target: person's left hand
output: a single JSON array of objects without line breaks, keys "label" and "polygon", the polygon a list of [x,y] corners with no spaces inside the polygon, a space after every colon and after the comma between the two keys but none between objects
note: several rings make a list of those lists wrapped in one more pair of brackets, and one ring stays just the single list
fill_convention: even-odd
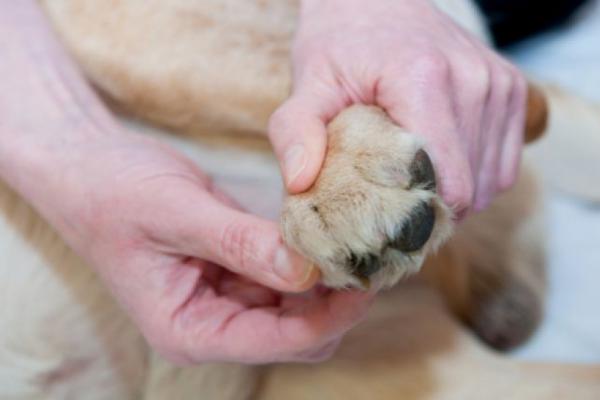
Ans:
[{"label": "person's left hand", "polygon": [[35,0],[0,2],[0,40],[6,37],[0,73],[0,176],[45,218],[64,241],[95,270],[152,346],[167,358],[179,363],[201,363],[207,361],[257,363],[280,361],[314,361],[330,355],[341,336],[364,316],[372,294],[352,292],[332,292],[317,288],[301,294],[290,294],[311,289],[318,279],[317,269],[284,245],[276,223],[246,213],[214,186],[209,178],[186,157],[161,143],[127,130],[118,123],[96,96],[54,36]]},{"label": "person's left hand", "polygon": [[317,361],[330,356],[343,335],[365,315],[373,294],[349,291],[337,292],[314,286],[319,277],[318,270],[283,244],[277,223],[259,218],[243,211],[188,159],[163,144],[116,127],[116,132],[57,132],[52,138],[61,137],[38,149],[32,144],[19,158],[20,174],[27,170],[26,178],[19,181],[21,190],[75,251],[91,264],[155,350],[177,364],[191,364],[209,361],[255,363],[291,361]]}]

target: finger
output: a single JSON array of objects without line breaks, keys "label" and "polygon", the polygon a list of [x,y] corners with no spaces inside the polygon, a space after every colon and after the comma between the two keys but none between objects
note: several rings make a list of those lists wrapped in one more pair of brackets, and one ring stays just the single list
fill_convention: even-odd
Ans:
[{"label": "finger", "polygon": [[296,93],[285,102],[272,116],[269,123],[268,133],[276,155],[279,161],[286,186],[290,193],[296,193],[304,191],[312,185],[320,170],[325,156],[327,141],[326,123],[343,107],[334,97],[320,95],[312,90],[307,89]]},{"label": "finger", "polygon": [[172,207],[168,217],[168,227],[164,236],[173,252],[206,260],[224,267],[230,271],[277,290],[282,291],[303,291],[313,286],[319,278],[319,272],[313,264],[308,262],[295,252],[287,248],[282,239],[276,223],[262,219],[225,205],[206,192],[199,191],[194,187],[186,192],[180,190],[176,199],[170,203]]},{"label": "finger", "polygon": [[504,69],[495,67],[492,80],[492,88],[484,111],[482,129],[479,135],[482,139],[478,151],[481,155],[477,176],[476,189],[473,206],[474,211],[481,211],[488,207],[498,190],[498,184],[500,173],[500,162],[509,116],[509,108],[514,82],[511,75]]},{"label": "finger", "polygon": [[480,165],[482,155],[476,149],[480,148],[482,138],[480,133],[488,131],[484,125],[486,121],[484,114],[490,101],[491,91],[492,70],[488,61],[478,55],[470,58],[462,56],[452,59],[453,68],[452,81],[452,89],[455,94],[455,111],[459,120],[458,132],[465,138],[470,138],[469,162],[472,170],[476,170],[476,166]]},{"label": "finger", "polygon": [[194,338],[197,344],[203,343],[202,361],[206,361],[205,348],[215,348],[219,354],[213,354],[214,360],[244,360],[250,363],[263,363],[305,360],[319,356],[326,357],[325,351],[316,354],[315,349],[326,349],[363,318],[374,295],[364,292],[334,292],[324,297],[316,297],[292,308],[258,308],[241,311],[233,307],[225,311],[219,306],[217,320],[223,322],[209,331],[202,331],[199,337]]},{"label": "finger", "polygon": [[289,360],[292,361],[304,362],[313,363],[318,363],[323,362],[331,358],[339,346],[341,342],[341,337],[336,339],[332,340],[324,345],[317,348],[298,354],[295,360]]},{"label": "finger", "polygon": [[460,137],[458,121],[455,117],[453,99],[449,77],[434,71],[422,76],[414,76],[410,79],[394,79],[381,82],[377,100],[378,104],[384,107],[394,121],[408,130],[425,138],[427,150],[435,167],[438,180],[438,186],[440,194],[447,205],[451,207],[457,215],[464,213],[471,206],[474,189],[473,184],[473,178],[467,154],[466,139]]},{"label": "finger", "polygon": [[518,74],[511,96],[509,107],[510,118],[507,125],[507,131],[502,144],[502,153],[500,161],[500,169],[498,186],[500,190],[505,191],[512,187],[517,179],[520,167],[524,138],[525,123],[527,112],[527,84],[525,78],[520,74]]},{"label": "finger", "polygon": [[221,296],[226,296],[239,302],[245,306],[251,308],[258,307],[275,306],[279,303],[281,294],[255,282],[246,279],[238,275],[230,273],[225,273],[220,281],[214,287]]}]

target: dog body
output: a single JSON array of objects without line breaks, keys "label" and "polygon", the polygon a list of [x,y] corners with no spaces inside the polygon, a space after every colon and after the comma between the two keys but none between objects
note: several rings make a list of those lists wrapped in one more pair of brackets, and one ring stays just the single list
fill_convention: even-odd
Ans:
[{"label": "dog body", "polygon": [[[498,347],[507,347],[526,339],[540,317],[544,289],[542,228],[536,179],[526,170],[515,189],[499,198],[490,209],[468,220],[439,252],[426,260],[422,275],[380,296],[365,322],[350,333],[333,359],[320,365],[276,365],[267,367],[209,364],[187,369],[170,365],[151,350],[87,265],[77,257],[35,212],[6,186],[0,186],[0,244],[6,263],[0,272],[0,398],[5,399],[259,399],[396,399],[469,399],[492,398],[530,399],[597,398],[600,391],[600,369],[591,367],[525,364],[506,359],[482,346],[448,310],[472,327],[483,340]],[[290,91],[289,46],[297,14],[296,1],[175,0],[169,1],[52,0],[43,3],[60,34],[92,82],[115,107],[184,135],[177,137],[149,127],[137,127],[180,148],[246,207],[263,216],[276,218],[281,187],[276,161],[262,144],[268,117]],[[485,41],[485,32],[471,3],[461,0],[438,1],[441,7]],[[594,118],[583,128],[591,130],[600,128],[600,117]],[[345,131],[358,122],[358,114],[349,114]],[[554,107],[556,101],[551,99],[552,118],[565,118]],[[232,138],[226,146],[214,147],[226,136]],[[579,106],[596,115],[592,107],[583,104]]]}]

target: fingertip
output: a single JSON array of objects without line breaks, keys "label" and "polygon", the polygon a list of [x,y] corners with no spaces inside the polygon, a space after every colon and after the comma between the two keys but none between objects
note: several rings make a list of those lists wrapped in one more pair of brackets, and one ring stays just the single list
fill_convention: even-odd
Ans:
[{"label": "fingertip", "polygon": [[449,195],[442,198],[445,204],[451,209],[454,216],[454,220],[457,222],[461,222],[472,212],[473,204],[473,196],[463,194],[453,195]]},{"label": "fingertip", "polygon": [[298,194],[307,191],[315,182],[319,174],[322,164],[322,156],[320,160],[313,157],[312,161],[307,160],[302,169],[295,173],[289,173],[284,172],[284,180],[287,191],[291,194]]},{"label": "fingertip", "polygon": [[460,221],[468,215],[475,199],[475,185],[472,178],[466,177],[461,178],[455,177],[454,179],[442,180],[441,190],[440,194],[445,204],[451,208],[457,220]]},{"label": "fingertip", "polygon": [[286,189],[293,194],[305,191],[313,184],[320,170],[325,156],[327,141],[326,124],[315,109],[315,105],[306,100],[291,98],[274,113],[269,123],[269,137],[276,155],[279,161]]},{"label": "fingertip", "polygon": [[308,155],[304,144],[297,143],[290,146],[284,151],[283,158],[280,160],[282,173],[287,188],[289,192],[302,191],[307,184],[306,173],[307,161]]},{"label": "fingertip", "polygon": [[488,208],[491,203],[491,197],[489,196],[481,196],[474,201],[472,208],[473,211],[478,213],[483,211]]},{"label": "fingertip", "polygon": [[303,143],[294,143],[285,148],[281,162],[282,172],[288,192],[294,194],[303,192],[307,190],[312,186],[320,171],[325,157],[326,149],[326,129],[324,125],[321,121],[311,121],[304,124],[304,131],[308,133],[302,137]]},{"label": "fingertip", "polygon": [[320,280],[320,270],[311,262],[305,259],[297,253],[282,246],[277,252],[273,269],[273,273],[283,282],[278,285],[278,289],[288,292],[303,292],[308,290],[314,286]]},{"label": "fingertip", "polygon": [[507,167],[505,172],[502,173],[498,181],[498,191],[503,192],[510,190],[515,184],[517,180],[519,172],[519,168],[518,165],[516,166]]}]

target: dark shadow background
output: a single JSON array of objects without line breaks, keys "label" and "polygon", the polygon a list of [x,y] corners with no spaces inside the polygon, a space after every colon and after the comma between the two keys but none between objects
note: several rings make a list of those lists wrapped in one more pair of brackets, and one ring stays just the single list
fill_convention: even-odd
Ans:
[{"label": "dark shadow background", "polygon": [[488,25],[493,34],[495,43],[499,47],[504,47],[513,44],[534,34],[539,33],[567,22],[579,8],[590,0],[475,0],[486,16]]}]

